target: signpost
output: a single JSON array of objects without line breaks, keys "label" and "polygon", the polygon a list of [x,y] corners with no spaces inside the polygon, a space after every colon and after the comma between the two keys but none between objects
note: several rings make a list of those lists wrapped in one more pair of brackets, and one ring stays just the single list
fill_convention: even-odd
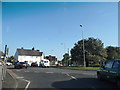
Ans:
[{"label": "signpost", "polygon": [[8,54],[9,48],[8,50],[7,45],[5,45],[5,48],[4,59],[3,71],[3,75],[5,78],[6,74],[7,66],[6,66]]}]

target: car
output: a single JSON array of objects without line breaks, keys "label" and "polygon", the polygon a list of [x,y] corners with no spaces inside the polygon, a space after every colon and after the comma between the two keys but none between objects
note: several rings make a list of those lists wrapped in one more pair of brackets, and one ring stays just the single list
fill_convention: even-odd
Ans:
[{"label": "car", "polygon": [[31,67],[38,67],[38,64],[36,63],[31,63]]},{"label": "car", "polygon": [[57,64],[57,66],[62,66],[62,64]]},{"label": "car", "polygon": [[8,66],[12,65],[12,63],[8,62],[5,64]]},{"label": "car", "polygon": [[23,62],[17,62],[14,66],[14,68],[23,68],[23,67],[27,68],[28,67],[27,63]]},{"label": "car", "polygon": [[48,67],[49,69],[50,65],[50,61],[47,59],[43,59],[42,61],[41,59],[40,66],[41,67]]},{"label": "car", "polygon": [[98,70],[97,71],[97,77],[100,81],[101,80],[105,79],[110,81],[116,83],[116,84],[118,87],[119,89],[120,87],[120,60],[111,60],[109,61],[103,66]]}]

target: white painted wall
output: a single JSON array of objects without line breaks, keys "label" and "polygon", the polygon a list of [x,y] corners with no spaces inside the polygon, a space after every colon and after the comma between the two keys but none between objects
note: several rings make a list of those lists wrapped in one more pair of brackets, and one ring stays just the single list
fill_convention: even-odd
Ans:
[{"label": "white painted wall", "polygon": [[17,50],[14,57],[15,57],[15,60],[19,60],[17,61],[22,62],[27,61],[30,66],[32,62],[37,62],[38,66],[40,63],[40,61],[44,59],[44,54],[41,55],[43,56],[28,56],[22,55],[18,55],[18,54]]},{"label": "white painted wall", "polygon": [[18,57],[18,61],[21,62],[28,61],[28,63],[30,66],[32,62],[37,62],[38,66],[39,64],[39,63],[41,60],[41,56],[25,56],[21,55],[23,56],[19,55]]}]

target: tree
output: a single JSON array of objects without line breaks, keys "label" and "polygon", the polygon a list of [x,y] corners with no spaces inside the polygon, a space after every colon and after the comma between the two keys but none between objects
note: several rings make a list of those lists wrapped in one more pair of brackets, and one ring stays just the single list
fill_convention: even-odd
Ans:
[{"label": "tree", "polygon": [[7,61],[12,62],[14,61],[14,56],[10,56]]},{"label": "tree", "polygon": [[[85,52],[86,58],[85,56],[86,60],[86,65],[87,67],[89,63],[94,63],[95,64],[99,62],[100,60],[105,59],[106,59],[107,55],[107,53],[105,49],[103,48],[103,44],[101,40],[99,39],[95,39],[91,37],[87,39],[84,39],[84,44],[85,42],[84,46],[85,44]],[[83,40],[78,41],[76,44],[75,42],[75,46],[71,49],[71,60],[78,63],[79,65],[82,64],[83,64]]]},{"label": "tree", "polygon": [[120,48],[118,47],[108,46],[107,48],[106,46],[107,56],[108,54],[107,60],[116,59],[120,59]]},{"label": "tree", "polygon": [[70,57],[68,53],[65,53],[63,56],[62,62],[64,66],[65,65],[68,66],[70,62]]}]

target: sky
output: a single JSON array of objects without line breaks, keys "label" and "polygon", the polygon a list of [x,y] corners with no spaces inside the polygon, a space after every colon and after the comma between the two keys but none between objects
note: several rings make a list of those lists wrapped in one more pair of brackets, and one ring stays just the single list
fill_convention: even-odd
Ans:
[{"label": "sky", "polygon": [[[84,38],[86,39],[89,37],[99,38],[104,43],[104,47],[110,46],[118,46],[118,3],[116,2],[3,2],[2,11],[2,50],[4,51],[5,44],[6,45],[8,45],[9,51],[9,56],[14,55],[16,51],[17,47],[18,48],[24,47],[24,49],[32,49],[33,46],[36,49],[38,49],[46,55],[55,55],[60,61],[62,58],[64,53],[68,51],[68,47],[70,51],[72,47],[73,48],[75,43],[82,39],[82,29],[84,32]],[[80,24],[82,24],[83,28],[80,28]]]}]

